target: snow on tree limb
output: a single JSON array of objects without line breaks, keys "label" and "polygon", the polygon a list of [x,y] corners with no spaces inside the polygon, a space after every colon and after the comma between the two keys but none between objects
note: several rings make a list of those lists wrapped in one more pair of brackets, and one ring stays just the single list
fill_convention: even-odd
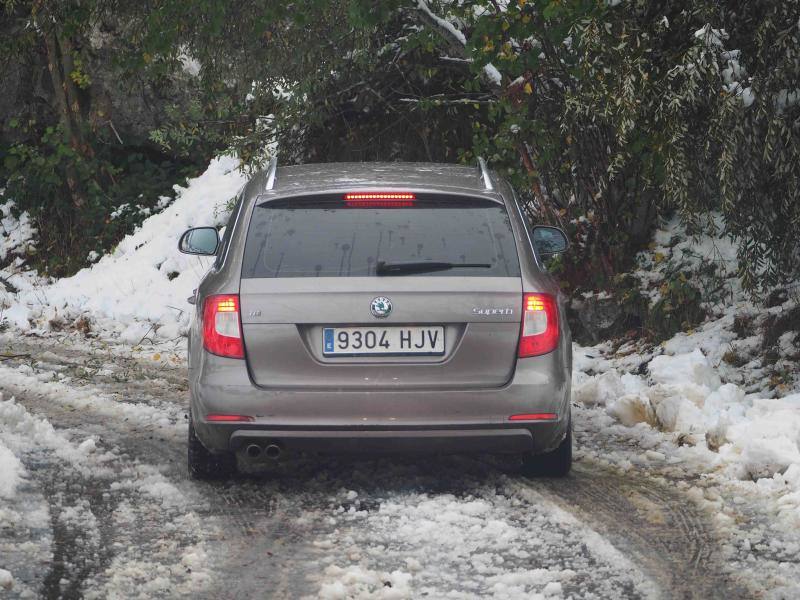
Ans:
[{"label": "snow on tree limb", "polygon": [[487,63],[483,68],[486,75],[496,86],[500,86],[502,81],[502,76],[497,68],[491,63]]},{"label": "snow on tree limb", "polygon": [[[467,40],[463,32],[458,29],[449,21],[433,13],[425,0],[418,0],[417,3],[418,8],[424,20],[442,37],[458,49],[459,53],[466,58],[469,58],[466,53],[465,49]],[[497,88],[501,86],[502,80],[502,76],[497,68],[491,63],[487,63],[483,68],[483,74],[487,82],[493,87]]]}]

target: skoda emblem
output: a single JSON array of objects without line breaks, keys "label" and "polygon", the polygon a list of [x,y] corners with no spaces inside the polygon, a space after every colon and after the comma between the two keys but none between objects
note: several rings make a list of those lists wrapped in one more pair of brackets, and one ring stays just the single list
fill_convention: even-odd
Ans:
[{"label": "skoda emblem", "polygon": [[385,318],[392,312],[392,304],[390,299],[386,297],[376,297],[371,302],[370,308],[373,315],[378,318]]}]

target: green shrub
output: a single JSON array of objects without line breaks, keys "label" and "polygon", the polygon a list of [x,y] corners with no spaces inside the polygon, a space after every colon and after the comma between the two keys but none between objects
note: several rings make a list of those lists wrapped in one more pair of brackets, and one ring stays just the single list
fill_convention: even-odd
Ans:
[{"label": "green shrub", "polygon": [[659,342],[670,338],[678,332],[690,330],[702,322],[707,314],[702,306],[703,297],[700,290],[691,283],[682,272],[673,278],[665,280],[659,289],[660,298],[649,307],[646,323],[646,329],[650,338],[654,341]]},{"label": "green shrub", "polygon": [[[15,212],[27,211],[39,232],[35,252],[28,257],[29,264],[44,274],[55,276],[69,275],[86,265],[88,254],[92,251],[103,253],[112,247],[138,224],[157,206],[160,196],[171,194],[173,185],[196,173],[198,168],[190,164],[161,160],[135,148],[128,147],[118,152],[102,149],[95,152],[81,152],[71,146],[60,127],[45,127],[36,143],[17,142],[1,148],[0,179],[5,181],[4,197],[15,200]],[[110,217],[114,211],[127,203],[133,210],[118,210],[115,218]],[[75,202],[74,189],[80,189],[82,202]],[[35,122],[27,125],[35,131]]]}]

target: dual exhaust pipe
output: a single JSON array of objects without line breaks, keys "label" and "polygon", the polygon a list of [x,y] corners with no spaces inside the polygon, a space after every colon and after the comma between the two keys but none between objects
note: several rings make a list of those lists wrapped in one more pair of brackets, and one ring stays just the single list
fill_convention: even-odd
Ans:
[{"label": "dual exhaust pipe", "polygon": [[253,443],[246,446],[245,453],[249,459],[257,459],[263,456],[272,460],[277,460],[283,452],[281,446],[276,443],[270,443],[263,447],[258,444]]}]

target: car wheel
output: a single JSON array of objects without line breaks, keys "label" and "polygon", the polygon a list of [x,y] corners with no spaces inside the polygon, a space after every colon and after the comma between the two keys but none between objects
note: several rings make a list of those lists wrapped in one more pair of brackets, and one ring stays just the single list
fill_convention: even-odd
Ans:
[{"label": "car wheel", "polygon": [[233,453],[213,454],[206,449],[197,437],[193,424],[190,418],[188,433],[188,470],[191,478],[201,480],[209,480],[222,479],[236,473],[236,460]]},{"label": "car wheel", "polygon": [[522,471],[525,475],[545,477],[565,477],[570,471],[572,463],[572,426],[570,421],[565,437],[558,447],[551,451],[541,454],[527,454],[523,457],[522,466]]}]

